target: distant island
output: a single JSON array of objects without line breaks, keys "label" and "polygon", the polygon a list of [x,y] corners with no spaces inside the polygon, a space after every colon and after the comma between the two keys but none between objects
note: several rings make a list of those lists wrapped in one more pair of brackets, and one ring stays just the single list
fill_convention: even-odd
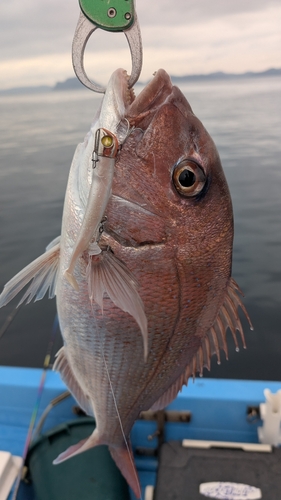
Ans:
[{"label": "distant island", "polygon": [[201,74],[178,76],[171,76],[172,81],[177,84],[182,83],[194,81],[206,81],[238,79],[251,78],[264,77],[281,76],[281,68],[279,69],[272,68],[261,72],[252,72],[250,71],[242,73],[237,74],[233,73],[217,72],[206,74]]},{"label": "distant island", "polygon": [[[255,78],[259,78],[281,76],[281,68],[272,68],[261,72],[252,72],[250,71],[242,73],[234,73],[216,72],[205,74],[198,74],[178,76],[170,76],[174,84],[182,84],[190,82],[203,81],[217,81],[221,80],[223,81],[236,79]],[[57,82],[54,86],[47,86],[43,85],[39,86],[21,87],[0,90],[0,95],[23,94],[27,94],[57,91],[78,90],[83,90],[85,88],[76,77],[72,77],[61,82]],[[143,85],[148,82],[138,82],[138,84]]]}]

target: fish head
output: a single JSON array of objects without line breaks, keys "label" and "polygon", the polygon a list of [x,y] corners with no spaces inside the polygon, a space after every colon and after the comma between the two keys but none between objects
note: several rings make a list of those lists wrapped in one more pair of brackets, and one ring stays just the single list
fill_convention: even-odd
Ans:
[{"label": "fish head", "polygon": [[195,115],[185,97],[177,87],[172,85],[170,78],[164,70],[159,70],[151,81],[127,109],[126,117],[133,129],[124,144],[116,162],[113,184],[113,194],[108,210],[107,232],[123,245],[137,247],[147,244],[167,244],[176,246],[179,255],[204,254],[216,251],[219,245],[228,259],[230,268],[233,234],[233,222],[231,198],[216,147],[212,139],[200,121]]}]

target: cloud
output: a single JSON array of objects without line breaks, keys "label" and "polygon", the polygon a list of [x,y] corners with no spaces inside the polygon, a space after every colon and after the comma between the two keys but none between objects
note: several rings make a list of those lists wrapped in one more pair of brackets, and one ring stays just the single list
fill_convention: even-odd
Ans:
[{"label": "cloud", "polygon": [[45,55],[28,58],[13,59],[12,61],[0,61],[1,87],[3,88],[43,85],[51,85],[60,80],[64,80],[66,75],[74,76],[72,66],[71,58],[70,54],[53,54],[51,55]]},{"label": "cloud", "polygon": [[145,61],[154,59],[159,63],[166,63],[169,67],[169,71],[175,74],[192,73],[203,73],[221,70],[232,72],[241,72],[249,70],[261,70],[273,66],[280,66],[280,53],[281,39],[280,28],[281,6],[270,8],[263,12],[240,13],[209,19],[193,25],[187,29],[186,25],[171,26],[164,30],[160,26],[143,28],[143,36],[145,49],[144,53]]},{"label": "cloud", "polygon": [[217,20],[227,15],[262,11],[271,6],[280,6],[280,0],[221,0],[196,0],[177,0],[177,2],[171,2],[171,0],[152,1],[150,0],[139,0],[137,3],[138,14],[142,25],[162,25],[175,26],[183,23],[189,26],[195,24],[199,24],[204,21],[213,19]]},{"label": "cloud", "polygon": [[[154,1],[148,0],[138,0],[137,7],[143,37],[144,53],[144,62],[142,79],[147,79],[160,65],[172,74],[203,73],[219,70],[237,72],[248,70],[260,70],[275,66],[280,66],[280,50],[281,42],[280,27],[281,9],[280,0],[212,0],[178,0],[175,4],[169,0]],[[79,13],[78,0],[59,2],[52,0],[11,0],[2,2],[0,22],[0,56],[1,88],[33,84],[52,84],[73,75],[71,60],[71,47],[73,36]],[[84,62],[90,77],[105,83],[114,69],[120,65],[130,71],[130,59],[128,46],[124,34],[113,34],[99,30],[90,38]]]},{"label": "cloud", "polygon": [[78,3],[74,0],[71,4],[70,9],[66,8],[66,2],[56,2],[53,0],[42,0],[38,1],[32,0],[6,0],[3,7],[1,4],[0,29],[0,59],[6,59],[35,56],[41,54],[61,52],[70,49],[72,40],[80,9]]}]

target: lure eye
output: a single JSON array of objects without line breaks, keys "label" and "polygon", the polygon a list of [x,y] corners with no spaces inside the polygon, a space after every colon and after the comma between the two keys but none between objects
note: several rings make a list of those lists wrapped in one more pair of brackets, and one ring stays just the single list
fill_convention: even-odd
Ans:
[{"label": "lure eye", "polygon": [[101,141],[102,145],[106,148],[108,148],[112,147],[113,143],[113,138],[111,137],[112,136],[106,135],[102,137]]},{"label": "lure eye", "polygon": [[172,176],[173,182],[175,187],[180,194],[187,197],[191,197],[196,195],[200,193],[205,185],[206,177],[204,172],[202,168],[193,160],[188,159],[184,159],[179,163],[175,166]]}]

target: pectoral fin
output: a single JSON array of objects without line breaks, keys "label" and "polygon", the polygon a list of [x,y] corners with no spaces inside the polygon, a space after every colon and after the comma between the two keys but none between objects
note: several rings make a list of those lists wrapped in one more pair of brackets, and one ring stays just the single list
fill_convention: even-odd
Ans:
[{"label": "pectoral fin", "polygon": [[89,296],[91,302],[96,302],[103,309],[103,297],[106,292],[114,304],[122,310],[129,313],[136,321],[140,328],[143,337],[144,349],[144,357],[147,358],[148,350],[148,344],[147,321],[143,303],[137,289],[138,285],[137,281],[124,263],[119,259],[109,250],[97,255],[90,256],[86,274],[88,282]]},{"label": "pectoral fin", "polygon": [[26,299],[26,303],[29,303],[34,297],[36,301],[42,299],[48,290],[49,288],[49,298],[53,298],[55,294],[60,252],[60,243],[55,243],[59,239],[55,239],[48,247],[47,251],[23,269],[6,284],[2,293],[0,296],[0,308],[8,303],[32,280],[30,285],[23,296],[18,305],[22,304]]}]

